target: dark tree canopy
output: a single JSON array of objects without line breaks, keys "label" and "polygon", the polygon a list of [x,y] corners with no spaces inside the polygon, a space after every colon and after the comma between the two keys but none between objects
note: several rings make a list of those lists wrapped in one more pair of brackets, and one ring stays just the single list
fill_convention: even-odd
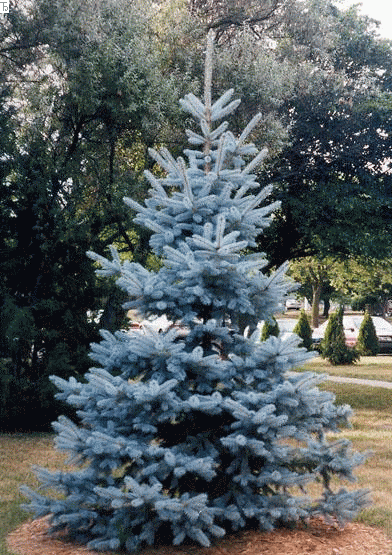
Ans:
[{"label": "dark tree canopy", "polygon": [[2,424],[14,429],[26,425],[26,411],[33,416],[27,419],[29,426],[38,427],[54,418],[42,399],[32,404],[31,396],[48,389],[48,403],[52,403],[52,390],[47,377],[56,364],[60,375],[82,374],[87,368],[87,347],[96,337],[97,323],[88,315],[104,310],[103,320],[105,327],[118,326],[124,315],[117,313],[122,297],[108,284],[98,288],[93,266],[84,253],[91,248],[103,253],[109,244],[116,242],[136,259],[146,263],[148,252],[148,233],[137,233],[132,226],[125,228],[127,219],[121,198],[132,190],[137,198],[144,198],[145,187],[140,175],[145,163],[145,150],[159,138],[163,140],[169,121],[176,117],[178,90],[188,82],[186,76],[182,82],[172,73],[165,74],[161,57],[150,24],[149,3],[134,3],[131,8],[106,0],[86,3],[37,0],[23,10],[11,9],[11,17],[2,19],[0,80],[5,107],[1,116],[5,124],[2,135],[1,190],[1,212],[3,217],[0,230],[1,263],[0,304],[4,321],[1,337],[4,372],[18,389],[25,392],[17,399],[12,396]]},{"label": "dark tree canopy", "polygon": [[[388,256],[391,248],[391,173],[387,165],[391,148],[391,94],[390,83],[386,77],[391,71],[391,43],[377,39],[368,26],[368,21],[359,17],[353,10],[344,15],[331,8],[325,23],[334,34],[333,44],[317,56],[309,44],[302,50],[294,39],[282,42],[282,55],[298,64],[296,94],[284,101],[279,108],[279,112],[289,125],[289,142],[272,163],[267,177],[277,184],[276,197],[282,201],[282,209],[270,230],[270,235],[260,245],[270,253],[275,263],[312,254],[366,255],[378,257]],[[277,229],[288,239],[284,247],[276,244],[274,236]]]},{"label": "dark tree canopy", "polygon": [[251,28],[256,37],[261,38],[266,25],[271,26],[271,20],[276,18],[278,12],[281,13],[281,9],[283,5],[288,4],[287,0],[254,0],[250,1],[244,0],[189,0],[189,8],[192,13],[203,19],[208,28],[216,30],[218,39],[221,38],[224,42],[234,38],[237,31],[245,25]]},{"label": "dark tree canopy", "polygon": [[[103,322],[109,329],[119,324],[122,297],[109,283],[98,292],[91,262],[84,261],[84,252],[90,248],[103,255],[110,244],[115,243],[123,255],[145,264],[160,261],[151,257],[148,241],[150,233],[132,223],[132,214],[125,211],[121,200],[125,193],[142,202],[147,192],[142,170],[159,171],[146,155],[148,147],[166,144],[176,157],[183,149],[185,137],[181,127],[189,121],[178,109],[178,99],[185,91],[200,92],[202,79],[201,60],[207,28],[216,27],[218,36],[214,91],[217,96],[232,85],[243,100],[232,122],[233,133],[240,134],[250,118],[260,111],[263,116],[251,138],[259,148],[268,143],[270,157],[258,177],[261,186],[273,182],[275,199],[283,203],[268,232],[259,241],[257,249],[267,252],[272,267],[286,260],[316,254],[384,256],[390,252],[391,222],[391,174],[384,168],[391,148],[391,44],[376,37],[374,22],[359,16],[355,8],[344,14],[329,1],[314,0],[197,2],[102,0],[34,0],[28,4],[18,3],[0,23],[0,62],[1,126],[0,189],[1,306],[7,325],[1,330],[2,355],[11,376],[24,376],[34,389],[35,381],[26,376],[44,376],[61,345],[64,372],[70,374],[83,370],[85,357],[77,355],[74,338],[80,337],[83,353],[96,334],[96,325],[86,314],[104,310]],[[18,342],[27,326],[32,332]]]}]

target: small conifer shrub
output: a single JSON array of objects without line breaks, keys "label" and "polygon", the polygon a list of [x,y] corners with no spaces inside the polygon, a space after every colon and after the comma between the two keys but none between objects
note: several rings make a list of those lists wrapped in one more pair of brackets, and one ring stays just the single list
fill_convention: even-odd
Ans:
[{"label": "small conifer shrub", "polygon": [[266,341],[270,336],[278,337],[280,332],[278,323],[275,317],[273,315],[272,317],[266,320],[263,325],[260,338],[260,341]]},{"label": "small conifer shrub", "polygon": [[359,354],[356,349],[346,346],[343,323],[343,309],[341,306],[337,311],[330,316],[324,337],[321,343],[321,356],[329,360],[332,365],[344,365],[352,364],[359,359]]},{"label": "small conifer shrub", "polygon": [[[87,373],[83,382],[52,377],[60,392],[57,396],[77,409],[78,424],[62,416],[55,424],[57,448],[68,452],[76,467],[67,472],[36,471],[44,488],[60,490],[62,496],[53,497],[24,488],[31,501],[29,508],[38,516],[49,515],[53,531],[66,531],[69,536],[95,550],[139,550],[144,546],[168,541],[176,545],[192,540],[206,547],[227,533],[253,526],[268,530],[320,515],[343,522],[354,517],[367,501],[367,493],[361,490],[334,489],[332,478],[354,480],[353,470],[365,457],[352,451],[347,439],[328,441],[327,433],[347,424],[351,408],[335,405],[333,395],[316,387],[322,378],[312,373],[289,373],[313,356],[298,346],[299,337],[285,339],[270,337],[260,344],[257,330],[249,338],[242,332],[242,323],[251,328],[275,314],[292,286],[285,277],[285,265],[270,276],[262,272],[267,263],[261,254],[249,254],[278,204],[265,204],[272,187],[260,190],[254,171],[267,153],[246,142],[261,116],[256,116],[237,139],[229,130],[225,119],[237,106],[230,90],[212,104],[211,95],[212,35],[207,50],[204,100],[188,94],[181,103],[200,128],[187,131],[191,147],[176,161],[165,148],[150,153],[165,171],[158,177],[146,172],[151,186],[150,196],[143,205],[127,198],[126,203],[137,212],[136,221],[154,232],[149,243],[164,263],[156,273],[129,261],[122,262],[114,248],[111,261],[93,253],[89,255],[101,264],[101,275],[113,276],[130,297],[125,309],[135,308],[145,317],[164,316],[181,324],[181,331],[172,326],[160,333],[153,330],[111,333],[102,330],[102,342],[93,345],[91,357],[97,365]],[[320,497],[307,495],[307,484],[320,483]]]},{"label": "small conifer shrub", "polygon": [[296,325],[293,330],[301,339],[300,347],[304,347],[309,350],[313,349],[312,348],[312,330],[306,312],[302,309],[298,320]]},{"label": "small conifer shrub", "polygon": [[369,313],[366,311],[359,330],[359,333],[356,347],[360,355],[367,356],[373,356],[378,354],[380,350],[380,346],[373,321]]}]

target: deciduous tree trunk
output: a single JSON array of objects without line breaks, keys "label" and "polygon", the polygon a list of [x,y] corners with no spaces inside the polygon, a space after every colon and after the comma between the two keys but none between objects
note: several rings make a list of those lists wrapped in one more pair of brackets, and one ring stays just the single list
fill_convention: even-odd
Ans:
[{"label": "deciduous tree trunk", "polygon": [[313,295],[312,302],[312,325],[313,329],[318,327],[319,325],[319,306],[321,293],[322,285],[321,283],[317,283],[312,286]]}]

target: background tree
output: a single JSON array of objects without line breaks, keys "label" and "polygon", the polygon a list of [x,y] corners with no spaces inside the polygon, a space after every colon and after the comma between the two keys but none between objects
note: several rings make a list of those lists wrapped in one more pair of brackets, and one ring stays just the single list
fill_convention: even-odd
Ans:
[{"label": "background tree", "polygon": [[277,322],[275,317],[273,315],[272,317],[264,322],[261,333],[260,337],[260,341],[266,341],[270,336],[278,337],[280,332],[278,322]]},{"label": "background tree", "polygon": [[337,311],[331,314],[321,345],[321,356],[329,360],[332,365],[340,365],[351,364],[355,362],[359,359],[359,354],[355,349],[350,348],[346,345],[343,324],[343,309],[341,306]]},{"label": "background tree", "polygon": [[392,265],[390,259],[386,259],[378,260],[373,258],[355,257],[350,257],[345,260],[337,262],[331,277],[331,281],[336,290],[349,301],[356,310],[364,310],[368,307],[371,312],[385,314],[388,309],[388,301],[392,295]]},{"label": "background tree", "polygon": [[[139,198],[143,197],[144,185],[140,176],[145,164],[146,147],[165,135],[170,118],[178,112],[177,104],[171,116],[171,100],[177,100],[177,91],[182,85],[173,72],[166,74],[150,21],[152,6],[144,2],[125,6],[106,0],[87,3],[38,0],[2,19],[1,78],[10,131],[3,138],[2,190],[1,259],[2,354],[11,380],[15,380],[23,394],[9,399],[10,406],[18,406],[19,417],[4,419],[2,426],[17,429],[26,424],[40,428],[51,421],[54,415],[51,410],[53,389],[47,377],[55,366],[60,375],[81,375],[88,367],[87,351],[90,342],[96,339],[97,323],[89,315],[104,310],[102,322],[107,328],[118,328],[124,316],[118,309],[122,298],[112,285],[102,283],[98,289],[93,265],[85,257],[85,252],[92,248],[102,253],[113,241],[128,252],[127,256],[148,263],[148,233],[138,233],[131,225],[128,231],[123,225],[129,218],[122,206],[125,184]],[[167,108],[160,106],[163,97]]]},{"label": "background tree", "polygon": [[356,347],[359,353],[364,356],[373,356],[379,354],[380,347],[375,328],[373,321],[369,313],[366,311],[359,330],[359,333]]},{"label": "background tree", "polygon": [[299,346],[303,347],[309,350],[311,350],[313,342],[312,341],[312,332],[306,312],[302,308],[300,315],[296,324],[293,330],[293,332],[299,336],[302,340]]},{"label": "background tree", "polygon": [[334,264],[334,260],[331,258],[320,259],[316,257],[305,257],[299,260],[293,261],[290,264],[289,272],[295,281],[306,287],[307,285],[311,289],[312,303],[312,312],[311,321],[313,329],[319,327],[319,308],[322,291],[330,284],[331,274]]},{"label": "background tree", "polygon": [[[281,155],[271,166],[270,177],[277,183],[276,198],[282,200],[282,209],[260,244],[270,255],[278,265],[282,260],[317,254],[317,256],[364,254],[380,257],[390,254],[390,219],[391,177],[385,166],[390,146],[391,100],[390,83],[386,76],[390,72],[391,56],[391,43],[376,38],[374,28],[366,18],[359,17],[354,8],[347,13],[340,12],[329,2],[306,2],[307,12],[302,3],[296,3],[285,21],[284,35],[278,42],[278,50],[285,61],[295,67],[296,93],[279,107],[279,115],[285,112],[288,116],[290,142],[283,149]],[[285,246],[275,244],[276,236],[285,236]],[[317,25],[321,32],[311,34]],[[377,74],[381,66],[386,73]]]},{"label": "background tree", "polygon": [[203,20],[209,29],[214,29],[217,35],[217,41],[228,43],[236,42],[238,31],[243,29],[245,25],[252,30],[252,33],[258,38],[262,38],[266,25],[270,26],[272,22],[281,12],[284,5],[289,4],[288,0],[259,0],[255,1],[237,0],[189,0],[188,3],[191,13],[195,14]]}]

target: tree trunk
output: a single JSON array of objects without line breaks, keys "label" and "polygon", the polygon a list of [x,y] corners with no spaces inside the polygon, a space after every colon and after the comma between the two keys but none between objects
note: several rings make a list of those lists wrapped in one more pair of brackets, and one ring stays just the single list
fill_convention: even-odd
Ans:
[{"label": "tree trunk", "polygon": [[321,283],[312,286],[313,295],[312,302],[312,327],[313,329],[318,327],[319,325],[319,306],[322,286]]},{"label": "tree trunk", "polygon": [[328,319],[329,315],[330,305],[330,301],[329,297],[326,296],[324,299],[324,304],[323,317],[327,319]]}]

